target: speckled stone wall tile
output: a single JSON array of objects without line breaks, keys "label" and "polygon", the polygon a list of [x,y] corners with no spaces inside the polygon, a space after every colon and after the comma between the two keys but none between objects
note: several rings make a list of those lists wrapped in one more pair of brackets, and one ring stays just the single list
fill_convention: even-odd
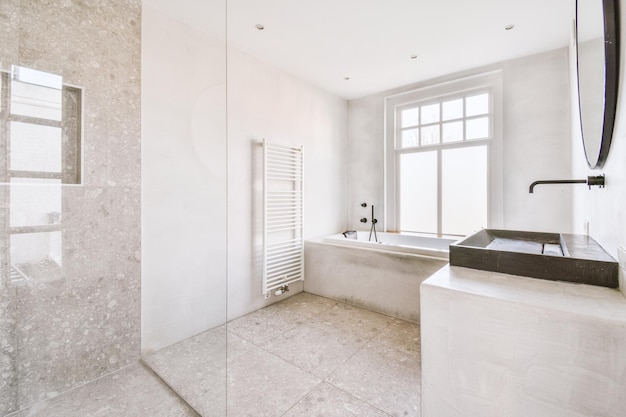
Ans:
[{"label": "speckled stone wall tile", "polygon": [[[140,198],[140,152],[141,0],[1,0],[0,5],[0,57],[3,67],[14,64],[62,75],[64,83],[81,87],[83,92],[83,185],[61,187],[61,212],[60,220],[62,269],[54,280],[31,280],[0,294],[0,415],[7,414],[3,408],[20,409],[135,362],[140,357],[140,285],[141,263]],[[0,248],[3,254],[10,251],[7,230],[8,186],[0,186]],[[0,167],[7,165],[3,152]]]},{"label": "speckled stone wall tile", "polygon": [[20,287],[17,314],[18,357],[19,393],[19,405],[23,406],[51,397],[136,361],[139,351],[139,329],[135,324],[139,317],[139,309],[127,307],[139,305],[138,295],[129,298],[129,294],[137,294],[136,288],[129,288],[125,280],[102,278],[97,284],[80,286],[60,281],[35,287]]},{"label": "speckled stone wall tile", "polygon": [[20,384],[20,404],[29,404],[49,397],[135,361],[139,355],[140,326],[139,187],[87,187],[64,187],[62,220],[63,224],[63,279],[53,282],[29,285],[19,289],[18,318],[18,335],[20,342],[18,357]]},{"label": "speckled stone wall tile", "polygon": [[141,23],[141,2],[136,0],[102,1],[41,1],[22,2],[20,13],[20,30],[19,59],[21,65],[62,75],[65,83],[83,87],[84,119],[84,160],[85,184],[112,185],[140,185],[140,147],[138,135],[140,131]]},{"label": "speckled stone wall tile", "polygon": [[16,289],[7,287],[6,283],[2,282],[0,286],[0,400],[0,417],[18,409],[17,387],[18,388],[16,353],[17,355],[17,342],[15,333],[16,293]]},{"label": "speckled stone wall tile", "polygon": [[17,310],[17,335],[20,347],[17,357],[20,386],[20,405],[27,405],[50,397],[136,361],[140,354],[140,246],[139,187],[86,187],[63,187],[62,239],[63,245],[63,278],[52,282],[31,283],[19,288]]},{"label": "speckled stone wall tile", "polygon": [[138,284],[140,280],[140,192],[139,187],[88,187],[72,187],[64,192],[63,202],[64,252],[66,256],[64,267],[66,277],[78,277],[90,280],[98,279],[103,276],[115,276],[122,273],[126,276],[131,276]]},{"label": "speckled stone wall tile", "polygon": [[[17,410],[17,362],[16,358],[17,350],[17,343],[15,331],[16,317],[16,289],[8,284],[9,269],[9,263],[6,255],[8,250],[8,236],[4,230],[0,228],[0,416],[4,416],[10,412]],[[0,185],[0,224],[4,224],[8,216],[8,205],[7,198],[9,190],[7,185]]]},{"label": "speckled stone wall tile", "polygon": [[2,0],[0,3],[0,39],[3,39],[0,43],[0,62],[2,65],[0,69],[7,70],[9,64],[16,62],[18,55],[18,49],[19,5],[19,0]]}]

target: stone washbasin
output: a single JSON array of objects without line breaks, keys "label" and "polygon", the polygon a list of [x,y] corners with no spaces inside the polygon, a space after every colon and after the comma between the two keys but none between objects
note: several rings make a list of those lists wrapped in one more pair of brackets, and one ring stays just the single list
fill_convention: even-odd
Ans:
[{"label": "stone washbasin", "polygon": [[614,288],[618,287],[618,263],[594,240],[586,235],[547,233],[505,230],[484,229],[450,245],[450,265],[555,281],[565,281]]}]

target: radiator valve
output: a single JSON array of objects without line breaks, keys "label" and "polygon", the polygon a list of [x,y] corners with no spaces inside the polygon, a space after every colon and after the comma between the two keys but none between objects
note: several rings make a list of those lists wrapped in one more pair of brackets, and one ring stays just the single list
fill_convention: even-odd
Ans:
[{"label": "radiator valve", "polygon": [[289,289],[288,285],[283,285],[285,286],[281,286],[275,293],[276,296],[279,296],[289,291]]}]

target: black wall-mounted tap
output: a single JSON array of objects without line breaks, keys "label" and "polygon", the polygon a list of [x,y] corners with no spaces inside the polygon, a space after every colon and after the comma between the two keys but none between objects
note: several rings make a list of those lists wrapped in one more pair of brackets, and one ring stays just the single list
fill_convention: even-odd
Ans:
[{"label": "black wall-mounted tap", "polygon": [[593,186],[597,186],[601,188],[605,188],[605,178],[603,174],[599,176],[588,176],[586,180],[585,179],[575,180],[542,180],[536,181],[531,184],[529,188],[529,193],[533,193],[535,185],[546,184],[569,184],[584,183],[588,185],[589,189]]}]

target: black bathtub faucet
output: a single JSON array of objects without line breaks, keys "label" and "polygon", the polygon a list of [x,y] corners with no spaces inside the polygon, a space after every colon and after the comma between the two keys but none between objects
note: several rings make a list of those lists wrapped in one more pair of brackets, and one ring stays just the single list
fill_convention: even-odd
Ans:
[{"label": "black bathtub faucet", "polygon": [[372,223],[371,227],[368,241],[371,241],[372,235],[373,232],[375,239],[376,242],[378,242],[377,238],[376,227],[377,220],[375,217],[374,211],[374,207],[372,204],[371,209],[371,223]]}]

